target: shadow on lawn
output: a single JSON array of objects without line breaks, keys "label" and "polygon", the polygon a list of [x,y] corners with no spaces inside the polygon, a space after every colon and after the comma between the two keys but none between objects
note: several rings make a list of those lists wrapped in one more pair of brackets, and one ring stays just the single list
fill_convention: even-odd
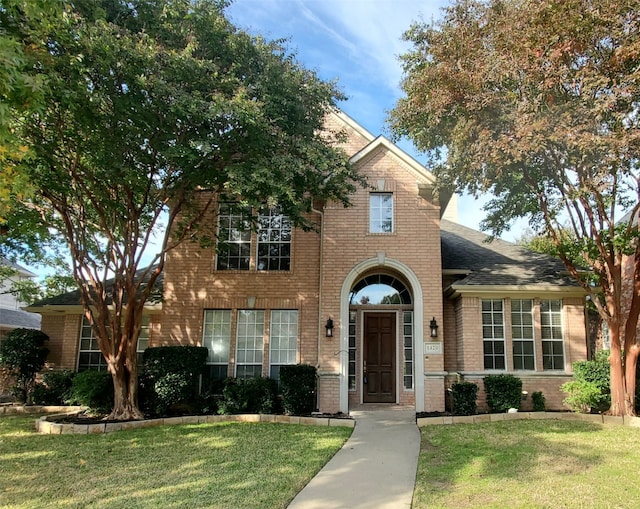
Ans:
[{"label": "shadow on lawn", "polygon": [[[451,493],[462,485],[476,483],[480,486],[493,487],[498,491],[512,481],[522,484],[522,489],[539,488],[541,468],[546,476],[582,474],[602,462],[602,457],[594,448],[584,447],[584,443],[576,439],[576,434],[587,433],[593,436],[588,440],[597,441],[597,432],[603,432],[603,427],[594,423],[543,420],[539,421],[517,421],[469,425],[435,426],[423,428],[416,492],[418,503],[415,507],[426,507],[433,503],[432,499],[424,506],[419,502],[442,493]],[[479,500],[477,505],[472,503],[463,507],[484,507]],[[515,491],[512,495],[514,503],[520,497]],[[491,495],[485,487],[483,495],[490,499]],[[473,493],[473,487],[466,494]]]},{"label": "shadow on lawn", "polygon": [[284,507],[343,443],[351,429],[325,427],[321,428],[265,423],[229,423],[167,426],[99,435],[37,435],[26,427],[33,419],[18,419],[12,423],[2,417],[0,424],[0,504],[4,507],[99,508],[184,508],[189,507],[244,508],[259,508]]}]

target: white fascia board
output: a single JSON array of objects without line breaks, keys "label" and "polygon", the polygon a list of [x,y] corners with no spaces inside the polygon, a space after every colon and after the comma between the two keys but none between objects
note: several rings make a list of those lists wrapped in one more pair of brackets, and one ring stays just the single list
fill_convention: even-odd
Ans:
[{"label": "white fascia board", "polygon": [[508,286],[478,285],[459,285],[453,284],[448,288],[453,292],[450,296],[455,297],[459,296],[472,297],[494,297],[498,295],[505,297],[516,297],[527,296],[544,297],[550,293],[555,297],[585,297],[586,293],[581,287],[566,287],[555,285],[512,285]]},{"label": "white fascia board", "polygon": [[370,142],[374,140],[375,136],[369,131],[357,122],[351,117],[341,110],[337,109],[331,112],[331,114],[338,118],[340,122],[346,125],[356,131],[357,133]]}]

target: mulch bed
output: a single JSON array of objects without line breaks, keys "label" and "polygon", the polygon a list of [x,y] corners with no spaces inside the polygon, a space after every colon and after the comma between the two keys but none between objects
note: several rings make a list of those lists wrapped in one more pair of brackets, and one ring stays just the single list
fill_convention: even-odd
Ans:
[{"label": "mulch bed", "polygon": [[[81,424],[85,425],[110,423],[127,422],[119,420],[106,419],[106,414],[101,415],[82,413],[74,414],[61,416],[54,418],[48,418],[52,422],[70,424]],[[342,413],[332,414],[317,414],[315,413],[311,415],[306,415],[303,417],[306,417],[340,419],[351,419],[350,416]],[[180,417],[183,415],[163,415],[161,416],[147,416],[146,419],[153,419],[175,417]]]}]

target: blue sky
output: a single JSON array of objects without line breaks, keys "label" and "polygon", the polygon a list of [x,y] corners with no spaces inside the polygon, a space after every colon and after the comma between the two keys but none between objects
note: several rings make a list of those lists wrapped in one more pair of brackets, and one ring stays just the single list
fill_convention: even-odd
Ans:
[{"label": "blue sky", "polygon": [[[450,2],[442,0],[235,0],[226,11],[229,18],[236,26],[269,39],[287,39],[287,46],[305,67],[314,70],[323,80],[337,80],[339,87],[349,100],[339,104],[343,111],[375,135],[391,136],[386,121],[387,113],[401,96],[400,82],[402,77],[402,68],[398,56],[410,49],[410,45],[402,40],[402,34],[416,21],[430,21],[440,18],[442,8]],[[459,199],[458,216],[460,223],[476,229],[484,215],[480,208],[482,204],[469,197]],[[425,158],[418,154],[409,140],[398,143],[401,147],[423,163]],[[520,231],[504,234],[507,241],[520,237]]]}]

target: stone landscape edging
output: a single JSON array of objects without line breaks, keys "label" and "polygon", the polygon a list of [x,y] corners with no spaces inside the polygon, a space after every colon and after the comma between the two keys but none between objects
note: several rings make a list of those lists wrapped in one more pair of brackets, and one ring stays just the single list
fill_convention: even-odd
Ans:
[{"label": "stone landscape edging", "polygon": [[308,417],[262,414],[214,415],[170,417],[135,421],[111,422],[86,424],[64,423],[53,422],[49,420],[73,415],[78,412],[68,412],[66,413],[44,416],[36,421],[36,432],[44,434],[99,434],[125,430],[146,428],[163,425],[196,424],[226,422],[263,422],[325,426],[355,427],[354,419],[344,419],[325,417]]},{"label": "stone landscape edging", "polygon": [[467,416],[450,416],[418,418],[417,423],[418,427],[422,427],[434,425],[441,425],[494,422],[513,420],[530,420],[549,419],[582,421],[603,424],[612,424],[629,426],[634,427],[640,427],[640,417],[630,416],[612,416],[601,414],[588,414],[553,412],[516,412],[518,413],[482,414]]},{"label": "stone landscape edging", "polygon": [[82,411],[87,408],[82,406],[54,405],[0,405],[0,415],[5,414],[23,414],[46,413],[58,413],[62,412],[66,413],[70,413]]}]

